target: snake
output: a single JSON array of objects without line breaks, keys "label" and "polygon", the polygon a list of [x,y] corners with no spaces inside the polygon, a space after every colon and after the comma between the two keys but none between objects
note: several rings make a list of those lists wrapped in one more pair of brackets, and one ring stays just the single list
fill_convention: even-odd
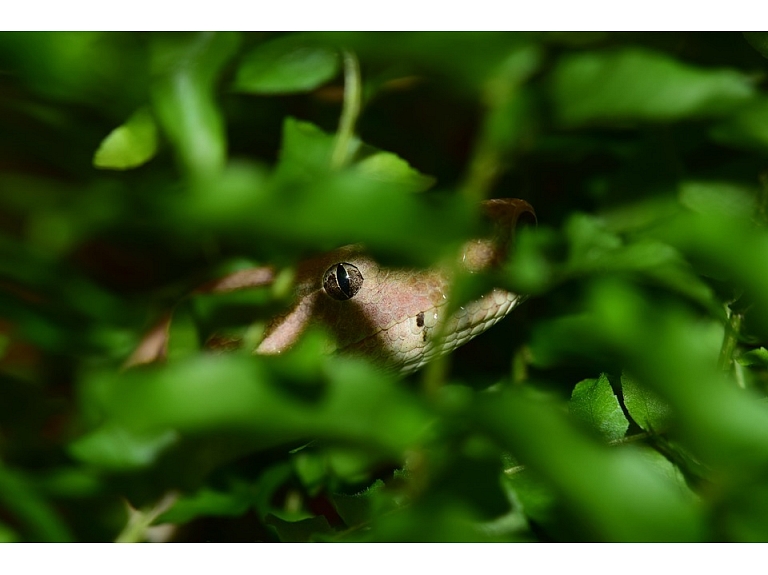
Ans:
[{"label": "snake", "polygon": [[[293,303],[287,310],[268,321],[263,337],[253,352],[257,354],[270,355],[281,354],[292,348],[311,325],[320,325],[331,337],[333,348],[329,351],[367,357],[384,370],[406,375],[419,369],[435,358],[453,351],[506,317],[525,298],[506,289],[496,288],[454,309],[448,304],[455,268],[467,273],[482,273],[500,265],[506,258],[517,226],[522,223],[536,223],[535,211],[527,201],[515,198],[485,200],[482,205],[485,214],[494,224],[495,232],[492,237],[469,240],[461,249],[458,265],[423,269],[380,266],[359,244],[345,246],[302,262],[296,267]],[[199,288],[193,293],[219,293],[267,285],[274,281],[275,271],[267,266],[236,272]],[[126,363],[130,366],[156,361],[166,356],[171,316],[169,312],[153,330],[148,333]]]}]

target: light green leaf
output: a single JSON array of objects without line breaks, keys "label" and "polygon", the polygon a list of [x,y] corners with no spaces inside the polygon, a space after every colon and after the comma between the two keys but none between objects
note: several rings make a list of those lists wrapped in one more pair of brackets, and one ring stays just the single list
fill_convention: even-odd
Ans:
[{"label": "light green leaf", "polygon": [[612,389],[606,374],[601,374],[598,379],[588,379],[576,384],[569,405],[570,412],[610,442],[623,437],[629,427],[629,423],[626,418]]},{"label": "light green leaf", "polygon": [[387,152],[377,152],[367,157],[355,164],[354,169],[367,178],[401,187],[410,191],[417,192],[427,190],[436,182],[434,178],[422,174],[410,166],[406,161],[394,154]]},{"label": "light green leaf", "polygon": [[761,346],[760,348],[752,350],[743,354],[737,358],[738,363],[744,366],[750,367],[755,366],[764,368],[768,366],[768,350]]},{"label": "light green leaf", "polygon": [[69,445],[70,454],[79,460],[105,469],[116,470],[124,470],[142,468],[151,465],[161,453],[177,441],[178,435],[171,430],[166,430],[154,433],[135,433],[119,426],[108,424],[87,435],[80,438]]},{"label": "light green leaf", "polygon": [[[288,175],[292,177],[309,178],[329,172],[335,137],[323,131],[312,123],[299,121],[294,118],[289,117],[284,120],[280,158],[276,173],[280,176]],[[359,140],[356,140],[355,145],[359,147]]]},{"label": "light green leaf", "polygon": [[756,207],[755,195],[754,191],[746,187],[732,182],[702,181],[687,181],[680,184],[680,200],[683,205],[699,213],[716,215],[720,217],[733,217],[750,218],[753,214]]},{"label": "light green leaf", "polygon": [[669,406],[654,393],[636,383],[628,374],[622,374],[621,381],[624,403],[632,419],[644,430],[650,432],[661,432],[668,428],[670,421],[671,411]]},{"label": "light green leaf", "polygon": [[215,90],[224,66],[234,54],[239,44],[239,35],[232,33],[206,33],[178,34],[167,36],[157,36],[152,47],[152,64],[156,78],[151,88],[153,110],[164,132],[174,147],[183,169],[194,178],[207,180],[213,175],[219,173],[226,163],[227,147],[224,118],[217,101]]},{"label": "light green leaf", "polygon": [[140,166],[152,159],[157,152],[158,144],[157,126],[152,116],[146,108],[141,108],[136,112],[122,125],[115,129],[102,141],[93,158],[93,165],[98,168],[105,169],[125,170]]},{"label": "light green leaf", "polygon": [[755,89],[747,76],[734,70],[698,68],[676,60],[664,54],[642,49],[630,48],[614,52],[586,52],[564,57],[555,70],[552,91],[557,114],[562,123],[572,125],[594,122],[649,121],[660,122],[678,120],[683,118],[723,114],[745,103],[756,94]]},{"label": "light green leaf", "polygon": [[298,37],[288,36],[263,43],[245,55],[238,70],[234,85],[236,90],[258,94],[273,94],[311,91],[333,78],[339,71],[339,59],[337,51],[322,45],[313,45]]}]

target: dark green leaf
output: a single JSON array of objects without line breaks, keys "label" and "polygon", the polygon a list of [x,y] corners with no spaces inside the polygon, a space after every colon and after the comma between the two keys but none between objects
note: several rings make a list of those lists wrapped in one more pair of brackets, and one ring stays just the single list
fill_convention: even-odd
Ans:
[{"label": "dark green leaf", "polygon": [[334,532],[327,520],[324,516],[318,516],[293,522],[285,521],[274,515],[268,515],[265,522],[268,525],[274,528],[278,536],[282,542],[293,543],[316,541],[318,536],[329,535]]},{"label": "dark green leaf", "polygon": [[768,57],[768,33],[762,32],[744,32],[743,34],[748,43],[767,59]]}]

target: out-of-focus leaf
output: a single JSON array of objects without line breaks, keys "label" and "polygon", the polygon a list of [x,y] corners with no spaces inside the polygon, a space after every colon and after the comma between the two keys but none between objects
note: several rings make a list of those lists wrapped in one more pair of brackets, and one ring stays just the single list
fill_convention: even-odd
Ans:
[{"label": "out-of-focus leaf", "polygon": [[669,427],[671,420],[671,411],[669,405],[662,400],[653,392],[640,385],[625,373],[621,375],[622,392],[625,405],[631,417],[643,430],[654,433],[664,432]]},{"label": "out-of-focus leaf", "polygon": [[727,182],[706,182],[686,181],[680,185],[680,200],[683,205],[699,213],[708,213],[720,217],[741,218],[748,219],[755,213],[756,201],[754,191],[742,186]]},{"label": "out-of-focus leaf", "polygon": [[224,129],[224,121],[216,100],[215,87],[224,65],[233,56],[239,42],[239,35],[231,33],[208,33],[182,34],[157,38],[154,47],[154,68],[156,77],[152,90],[152,103],[155,114],[163,130],[174,146],[181,164],[186,172],[196,178],[204,181],[220,171],[225,164],[227,147]]},{"label": "out-of-focus leaf", "polygon": [[759,151],[765,154],[768,150],[768,98],[762,98],[758,99],[741,109],[727,116],[713,126],[710,130],[710,136],[717,142],[742,149]]},{"label": "out-of-focus leaf", "polygon": [[355,495],[337,494],[332,495],[331,499],[338,514],[344,521],[347,526],[356,526],[364,524],[370,521],[373,517],[374,512],[379,506],[377,501],[374,501],[377,495],[381,495],[384,489],[384,484],[381,480],[377,480],[363,492]]},{"label": "out-of-focus leaf", "polygon": [[732,541],[762,543],[768,539],[768,491],[764,481],[757,481],[748,485],[744,485],[734,491],[726,506],[722,524],[723,533],[722,538],[728,541]]},{"label": "out-of-focus leaf", "polygon": [[122,170],[137,167],[145,163],[154,157],[158,146],[157,126],[150,113],[145,109],[140,109],[135,113],[122,125],[112,131],[101,143],[94,156],[93,163],[96,168]]},{"label": "out-of-focus leaf", "polygon": [[613,52],[587,52],[563,57],[553,74],[552,95],[558,117],[564,124],[571,126],[592,122],[612,122],[643,121],[664,122],[693,117],[725,114],[750,100],[755,94],[755,89],[746,76],[734,70],[711,70],[695,67],[676,60],[665,54],[637,48],[620,50]]},{"label": "out-of-focus leaf", "polygon": [[238,69],[234,84],[235,90],[258,94],[268,94],[302,92],[313,90],[333,78],[338,73],[340,65],[337,50],[294,36],[287,36],[263,43],[244,55]]},{"label": "out-of-focus leaf", "polygon": [[569,405],[570,412],[583,421],[607,440],[612,441],[622,438],[628,429],[629,424],[613,391],[606,374],[601,374],[598,379],[588,379],[578,383],[574,388]]},{"label": "out-of-focus leaf", "polygon": [[126,470],[146,467],[156,461],[160,454],[177,441],[178,435],[173,431],[169,429],[154,433],[135,433],[122,427],[107,425],[90,434],[76,440],[70,446],[70,453],[79,460],[102,468],[114,470]]},{"label": "out-of-focus leaf", "polygon": [[644,275],[691,298],[707,307],[714,308],[713,295],[710,288],[692,273],[690,266],[674,248],[661,242],[645,239],[626,244],[619,236],[609,231],[601,219],[581,214],[576,214],[570,218],[566,225],[566,231],[570,244],[570,252],[567,266],[567,274],[578,275],[596,273],[621,273],[630,272]]},{"label": "out-of-focus leaf", "polygon": [[578,519],[579,525],[572,525],[574,535],[586,540],[639,541],[694,541],[701,539],[699,510],[688,500],[682,497],[677,487],[655,468],[630,450],[610,448],[594,444],[579,433],[559,414],[557,406],[530,397],[523,393],[509,393],[485,398],[478,416],[492,433],[526,465],[549,484]]},{"label": "out-of-focus leaf", "polygon": [[17,533],[5,524],[0,523],[0,543],[13,543],[20,542],[21,540]]},{"label": "out-of-focus leaf", "polygon": [[[743,473],[746,461],[736,454],[749,453],[750,464],[762,468],[768,457],[768,410],[724,378],[717,365],[722,339],[722,326],[716,321],[702,322],[683,309],[643,299],[637,291],[626,284],[617,282],[601,282],[595,286],[590,298],[590,307],[594,312],[594,326],[600,326],[602,339],[597,345],[625,358],[627,370],[641,383],[648,386],[669,404],[675,417],[675,428],[684,438],[694,455],[705,463],[733,473]],[[734,467],[735,460],[742,462]]]},{"label": "out-of-focus leaf", "polygon": [[768,57],[768,33],[764,32],[744,32],[743,34],[748,43],[767,59]]},{"label": "out-of-focus leaf", "polygon": [[5,508],[10,511],[13,515],[28,531],[28,540],[43,542],[71,542],[73,538],[67,526],[57,514],[50,504],[42,498],[30,484],[29,480],[21,473],[0,464],[0,500]]},{"label": "out-of-focus leaf", "polygon": [[231,484],[228,489],[223,491],[218,491],[208,488],[204,488],[192,495],[179,498],[169,510],[159,516],[156,520],[155,524],[170,523],[185,523],[198,516],[238,516],[243,514],[252,503],[254,495],[246,484],[238,483]]},{"label": "out-of-focus leaf", "polygon": [[321,515],[293,522],[283,520],[274,515],[268,515],[265,521],[266,524],[274,528],[278,536],[282,542],[293,543],[316,541],[318,536],[329,535],[333,533],[333,530],[325,517]]},{"label": "out-of-focus leaf", "polygon": [[[312,402],[294,396],[272,383],[276,376],[262,359],[238,356],[204,356],[171,363],[162,368],[95,377],[87,394],[124,433],[146,433],[161,437],[172,431],[188,436],[209,433],[231,431],[242,433],[254,449],[303,439],[340,437],[394,455],[426,432],[429,420],[428,413],[415,398],[393,386],[389,378],[358,361],[319,355],[316,346],[303,347],[304,342],[291,352],[295,360],[278,358],[281,377],[289,383],[301,377],[301,373],[290,373],[291,365],[296,364],[303,370],[301,357],[311,355],[318,374],[327,371],[330,381],[322,396]],[[98,430],[77,441],[82,447],[73,449],[84,458],[87,454],[82,445],[92,445],[106,431]],[[112,447],[116,457],[126,457],[117,445]],[[331,362],[332,369],[321,367],[324,362]]]}]

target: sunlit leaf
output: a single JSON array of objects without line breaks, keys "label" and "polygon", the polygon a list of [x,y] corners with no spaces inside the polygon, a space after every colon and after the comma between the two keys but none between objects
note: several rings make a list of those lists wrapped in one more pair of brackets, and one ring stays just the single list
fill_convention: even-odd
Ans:
[{"label": "sunlit leaf", "polygon": [[153,118],[146,109],[141,109],[135,113],[122,125],[111,132],[101,143],[94,156],[93,163],[96,168],[121,170],[137,167],[152,159],[157,151],[158,143],[157,127]]}]

